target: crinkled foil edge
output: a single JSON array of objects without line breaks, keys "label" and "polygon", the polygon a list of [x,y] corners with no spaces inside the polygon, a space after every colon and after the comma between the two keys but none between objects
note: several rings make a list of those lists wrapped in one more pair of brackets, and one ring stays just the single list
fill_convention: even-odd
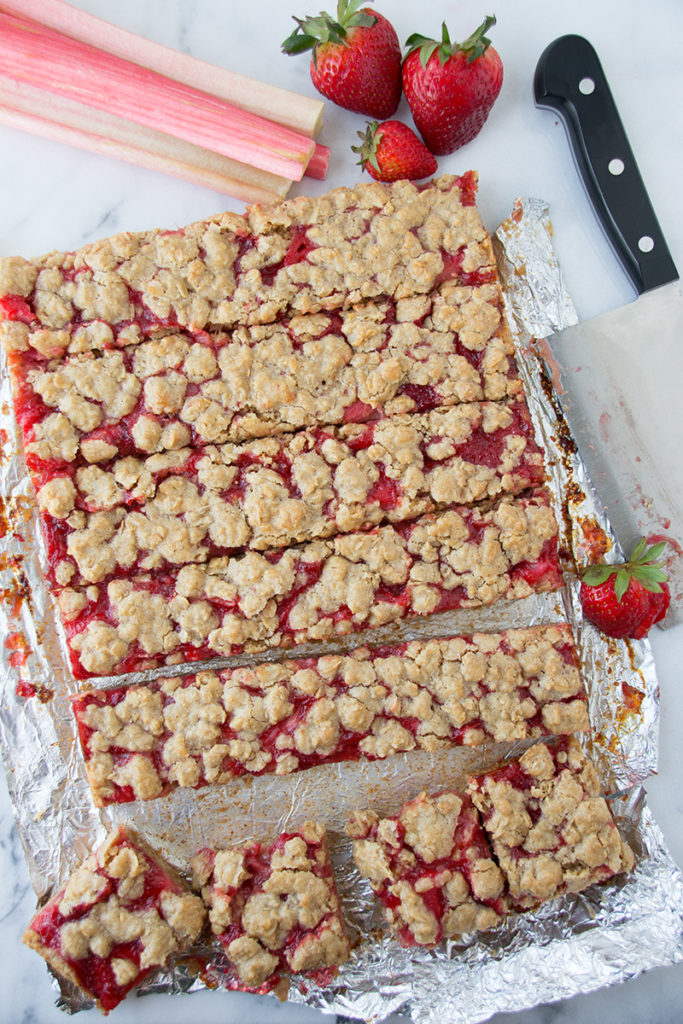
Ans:
[{"label": "crinkled foil edge", "polygon": [[[535,914],[514,916],[493,932],[431,951],[403,949],[387,937],[369,887],[356,874],[342,825],[352,807],[368,805],[388,814],[420,790],[462,785],[466,777],[512,752],[510,746],[401,755],[382,762],[322,766],[287,778],[259,777],[201,791],[176,791],[163,800],[103,809],[94,808],[75,737],[68,697],[79,689],[70,673],[63,636],[42,573],[45,555],[14,417],[6,365],[0,356],[0,479],[5,536],[0,540],[0,624],[6,639],[0,650],[0,733],[10,792],[33,886],[41,900],[60,884],[116,821],[130,822],[181,870],[200,845],[271,836],[317,816],[327,822],[341,899],[354,947],[352,958],[325,989],[294,977],[288,999],[334,1013],[377,1022],[401,1008],[418,1024],[473,1024],[501,1010],[518,1010],[591,990],[683,958],[683,881],[637,786],[657,768],[658,687],[650,644],[610,642],[582,621],[575,568],[600,547],[609,559],[619,554],[607,520],[564,422],[539,339],[577,321],[552,248],[548,209],[540,199],[521,199],[494,238],[518,359],[535,428],[547,454],[551,490],[560,525],[566,584],[561,592],[472,612],[458,612],[372,634],[372,641],[503,628],[567,619],[573,626],[588,687],[593,735],[588,741],[624,833],[639,857],[631,877],[550,903]],[[206,985],[185,963],[147,979],[138,992],[192,992]],[[60,1006],[70,1013],[91,1006],[78,990],[58,981]],[[224,665],[279,658],[277,650],[262,657],[219,660]],[[357,636],[327,647],[342,650],[363,643]],[[34,686],[35,697],[18,696],[17,688]],[[143,672],[126,678],[131,683],[156,674]],[[194,671],[195,665],[156,672]]]}]

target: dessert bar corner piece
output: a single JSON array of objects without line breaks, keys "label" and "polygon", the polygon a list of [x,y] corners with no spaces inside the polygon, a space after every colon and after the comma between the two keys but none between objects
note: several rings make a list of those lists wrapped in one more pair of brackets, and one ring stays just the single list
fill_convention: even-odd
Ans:
[{"label": "dessert bar corner piece", "polygon": [[40,954],[55,971],[81,988],[107,1014],[153,969],[165,965],[170,957],[189,948],[201,932],[206,916],[203,903],[143,840],[125,827],[120,826],[108,835],[104,842],[72,875],[65,886],[36,913],[23,936],[23,941]]},{"label": "dessert bar corner piece", "polygon": [[366,878],[383,906],[392,932],[403,946],[434,946],[442,940],[477,930],[485,930],[498,924],[507,910],[504,877],[496,864],[470,798],[457,792],[444,792],[429,796],[424,792],[404,805],[396,816],[380,819],[374,811],[356,811],[346,828],[353,841],[353,857],[359,872]]},{"label": "dessert bar corner piece", "polygon": [[98,805],[159,798],[174,788],[221,785],[242,774],[288,774],[320,764],[365,758],[372,760],[418,749],[432,752],[447,745],[480,746],[488,741],[508,742],[588,730],[587,700],[569,625],[559,624],[462,637],[434,638],[354,650],[344,655],[327,655],[161,679],[143,684],[81,692],[72,701],[90,787]]},{"label": "dessert bar corner piece", "polygon": [[203,849],[193,859],[194,880],[207,906],[212,930],[221,942],[230,965],[229,987],[252,991],[267,992],[286,984],[286,977],[293,973],[303,973],[325,985],[349,956],[349,947],[330,860],[324,826],[308,821],[299,830],[281,834],[270,846],[256,842],[221,850]]},{"label": "dessert bar corner piece", "polygon": [[620,873],[630,871],[634,862],[633,853],[620,836],[607,802],[600,794],[596,771],[575,737],[564,737],[555,745],[538,744],[528,750],[518,759],[470,780],[469,791],[509,887],[510,899],[516,909],[527,909],[564,892],[577,892],[596,882],[603,882]]}]

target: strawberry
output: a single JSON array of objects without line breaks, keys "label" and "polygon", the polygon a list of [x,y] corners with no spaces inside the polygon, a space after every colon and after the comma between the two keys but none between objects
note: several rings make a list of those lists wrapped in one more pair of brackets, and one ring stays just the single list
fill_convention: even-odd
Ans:
[{"label": "strawberry", "polygon": [[437,161],[433,155],[407,125],[395,120],[388,120],[380,124],[376,121],[367,123],[365,132],[359,131],[358,135],[361,140],[361,146],[351,146],[352,150],[360,155],[358,162],[375,180],[388,182],[403,179],[417,180],[433,174],[437,168]]},{"label": "strawberry", "polygon": [[485,34],[496,21],[495,17],[488,15],[482,24],[463,44],[451,43],[445,21],[442,26],[442,42],[414,34],[405,42],[410,49],[403,63],[403,88],[417,128],[431,152],[438,155],[450,153],[472,140],[480,131],[500,91],[503,78],[503,69],[500,57]]},{"label": "strawberry", "polygon": [[580,599],[586,618],[607,635],[618,638],[643,638],[654,624],[663,618],[670,604],[670,595],[665,573],[659,560],[664,548],[664,542],[648,547],[646,539],[640,539],[628,562],[612,565],[602,563],[590,566],[581,573]]},{"label": "strawberry", "polygon": [[281,45],[286,54],[295,54],[313,49],[310,72],[314,86],[322,94],[344,108],[381,119],[390,117],[397,109],[401,95],[401,48],[396,32],[388,20],[366,7],[359,9],[364,0],[338,0],[336,21],[324,11],[318,17],[296,18],[297,28]]}]

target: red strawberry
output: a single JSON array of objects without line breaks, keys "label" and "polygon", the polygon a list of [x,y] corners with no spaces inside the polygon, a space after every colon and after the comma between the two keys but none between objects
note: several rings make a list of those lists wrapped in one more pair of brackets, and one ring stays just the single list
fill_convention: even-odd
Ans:
[{"label": "red strawberry", "polygon": [[430,151],[438,155],[450,153],[470,141],[479,133],[500,91],[503,78],[503,69],[500,57],[485,34],[496,21],[495,17],[487,16],[481,26],[463,43],[451,43],[445,21],[442,26],[442,41],[438,42],[417,34],[411,35],[406,43],[410,50],[403,63],[403,88],[417,127]]},{"label": "red strawberry", "polygon": [[648,547],[645,539],[641,539],[636,546],[629,561],[617,565],[598,564],[590,566],[581,573],[580,599],[586,618],[607,635],[618,638],[643,638],[654,624],[663,618],[670,604],[670,595],[665,573],[658,560],[664,549],[664,542]]},{"label": "red strawberry", "polygon": [[344,108],[381,119],[390,117],[397,109],[401,95],[401,48],[396,32],[387,19],[368,8],[359,9],[364,0],[338,0],[336,21],[324,11],[318,17],[294,18],[298,28],[281,45],[285,53],[294,54],[313,49],[310,71],[312,82],[319,92]]},{"label": "red strawberry", "polygon": [[366,131],[357,133],[361,141],[361,146],[351,146],[352,150],[360,155],[359,164],[376,180],[388,182],[403,179],[415,180],[434,174],[437,168],[437,162],[435,158],[410,128],[399,121],[389,120],[380,124],[367,122]]}]

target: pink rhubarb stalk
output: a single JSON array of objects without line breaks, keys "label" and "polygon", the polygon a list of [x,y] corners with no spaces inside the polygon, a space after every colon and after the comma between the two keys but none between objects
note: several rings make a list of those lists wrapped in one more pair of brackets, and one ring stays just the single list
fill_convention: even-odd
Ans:
[{"label": "pink rhubarb stalk", "polygon": [[292,181],[245,165],[162,133],[143,128],[129,121],[41,91],[33,86],[19,84],[0,75],[0,123],[62,143],[73,145],[98,154],[120,159],[159,172],[168,174],[250,203],[277,202],[287,194]]},{"label": "pink rhubarb stalk", "polygon": [[322,124],[323,102],[249,78],[178,52],[95,17],[60,0],[2,0],[2,10],[20,17],[31,19],[66,35],[185,84],[218,97],[248,112],[256,114],[312,137],[317,136]]},{"label": "pink rhubarb stalk", "polygon": [[313,141],[304,135],[232,106],[212,96],[38,24],[0,11],[0,73],[18,82],[30,82],[51,93],[133,121],[148,128],[169,134],[227,157],[294,180],[300,180],[315,148]]}]

